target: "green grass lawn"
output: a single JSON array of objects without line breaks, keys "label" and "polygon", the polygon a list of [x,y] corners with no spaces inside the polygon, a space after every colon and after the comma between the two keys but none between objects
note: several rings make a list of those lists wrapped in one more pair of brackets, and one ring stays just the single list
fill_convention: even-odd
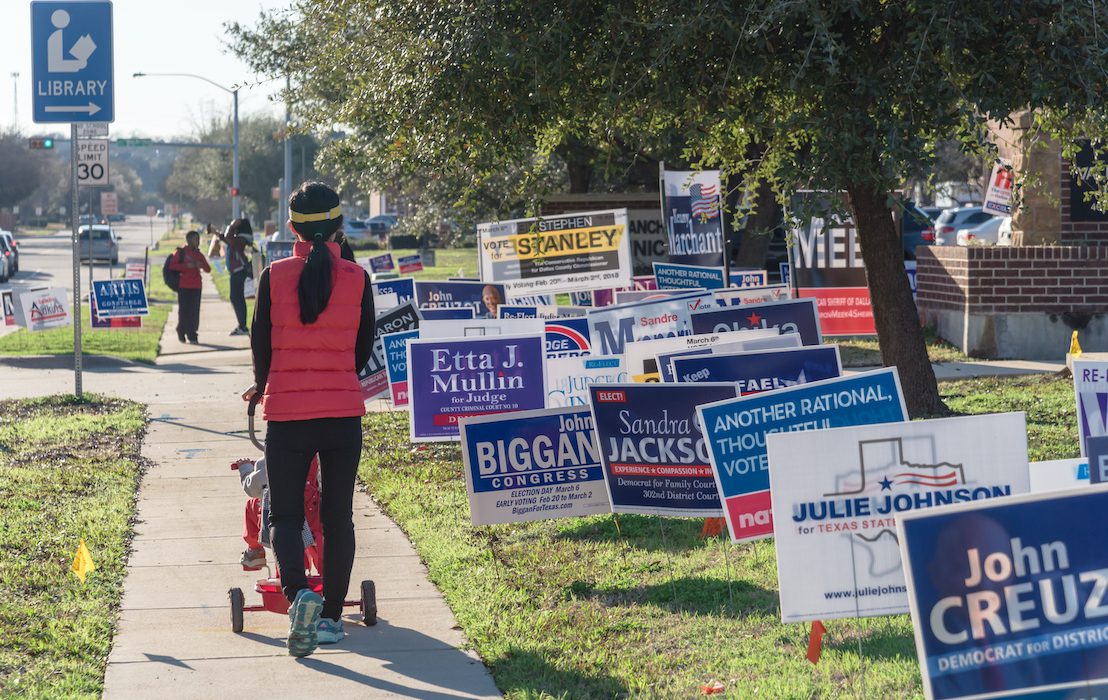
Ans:
[{"label": "green grass lawn", "polygon": [[[825,342],[839,345],[841,358],[843,366],[849,368],[878,366],[882,365],[877,337],[845,337],[843,338],[826,338]],[[939,337],[933,330],[928,328],[924,330],[928,355],[932,363],[957,362],[968,362],[973,360],[962,353],[958,348]]]},{"label": "green grass lawn", "polygon": [[[923,696],[909,616],[828,621],[822,662],[814,667],[805,658],[808,626],[780,624],[774,546],[771,540],[736,546],[699,537],[703,521],[624,515],[608,516],[475,528],[470,525],[458,446],[449,443],[414,447],[408,442],[406,413],[372,414],[365,419],[365,446],[360,474],[369,491],[409,535],[472,644],[490,668],[500,689],[510,698],[699,697],[702,685],[716,679],[726,685],[725,697],[805,698],[843,696],[873,698]],[[1077,456],[1072,379],[1057,377],[949,381],[939,386],[952,410],[969,413],[1027,410],[1032,460]]]},{"label": "green grass lawn", "polygon": [[[104,398],[50,398],[0,402],[0,553],[0,662],[0,697],[99,697],[121,596],[136,490],[142,467],[139,451],[145,424],[144,410],[139,404]],[[69,568],[82,537],[97,568],[82,585]]]}]

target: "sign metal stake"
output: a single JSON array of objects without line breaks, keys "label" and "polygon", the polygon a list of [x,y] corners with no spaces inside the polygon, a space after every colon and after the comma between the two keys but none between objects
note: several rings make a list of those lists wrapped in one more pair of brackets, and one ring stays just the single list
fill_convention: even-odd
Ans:
[{"label": "sign metal stake", "polygon": [[82,307],[80,293],[80,268],[78,231],[79,225],[79,198],[77,180],[78,158],[77,142],[78,134],[78,128],[76,123],[72,123],[70,144],[71,156],[71,213],[72,223],[71,240],[72,244],[73,292],[74,317],[73,321],[74,331],[74,354],[75,394],[77,398],[82,398]]}]

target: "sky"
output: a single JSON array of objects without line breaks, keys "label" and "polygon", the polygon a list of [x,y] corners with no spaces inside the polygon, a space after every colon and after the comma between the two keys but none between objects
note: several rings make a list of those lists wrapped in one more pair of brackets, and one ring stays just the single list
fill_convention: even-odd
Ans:
[{"label": "sky", "polygon": [[[192,134],[212,117],[231,114],[232,96],[206,83],[192,78],[149,77],[132,78],[134,72],[183,72],[199,74],[230,88],[259,80],[242,62],[226,50],[223,23],[229,21],[253,23],[261,10],[288,7],[292,0],[114,0],[115,120],[109,129],[112,137],[133,136],[165,139]],[[24,135],[67,132],[67,125],[38,125],[31,122],[32,91],[29,0],[4,0],[4,20],[0,27],[0,127],[9,128],[13,117],[13,90],[18,89],[18,127]],[[239,90],[240,118],[255,113],[280,114],[282,108],[269,100],[280,87],[279,80]],[[21,74],[14,81],[11,72]]]}]

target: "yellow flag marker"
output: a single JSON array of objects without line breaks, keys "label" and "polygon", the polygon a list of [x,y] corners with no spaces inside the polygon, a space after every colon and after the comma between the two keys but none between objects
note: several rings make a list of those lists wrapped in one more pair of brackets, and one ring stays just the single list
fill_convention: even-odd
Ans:
[{"label": "yellow flag marker", "polygon": [[1074,357],[1080,356],[1082,352],[1078,339],[1078,331],[1074,330],[1072,334],[1071,343],[1069,351],[1069,354]]},{"label": "yellow flag marker", "polygon": [[81,582],[83,584],[88,573],[96,569],[96,567],[86,547],[83,538],[80,542],[77,552],[71,566],[72,571],[77,575]]}]

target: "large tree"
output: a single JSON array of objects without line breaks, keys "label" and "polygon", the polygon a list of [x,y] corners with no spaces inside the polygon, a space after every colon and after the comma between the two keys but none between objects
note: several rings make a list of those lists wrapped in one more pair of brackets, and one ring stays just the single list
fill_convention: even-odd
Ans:
[{"label": "large tree", "polygon": [[952,137],[976,153],[987,146],[986,120],[1006,120],[1014,112],[1031,109],[1043,130],[1069,144],[1103,112],[1108,91],[1108,37],[1103,4],[1032,0],[1016,3],[970,3],[952,0],[829,0],[556,2],[545,0],[302,0],[289,12],[265,17],[255,29],[287,39],[278,57],[257,41],[245,55],[260,70],[283,68],[294,75],[303,114],[316,124],[342,123],[361,130],[372,167],[381,174],[430,167],[471,172],[475,180],[533,152],[557,154],[574,142],[604,144],[616,138],[648,144],[668,133],[685,145],[685,158],[694,165],[720,167],[744,189],[767,182],[782,200],[799,187],[838,193],[859,231],[883,360],[900,371],[910,412],[915,416],[944,411],[907,281],[892,213],[894,190],[932,165],[935,142]]},{"label": "large tree", "polygon": [[29,150],[28,140],[16,131],[0,134],[0,207],[10,207],[18,204],[35,191],[41,181],[45,165],[43,156]]}]

